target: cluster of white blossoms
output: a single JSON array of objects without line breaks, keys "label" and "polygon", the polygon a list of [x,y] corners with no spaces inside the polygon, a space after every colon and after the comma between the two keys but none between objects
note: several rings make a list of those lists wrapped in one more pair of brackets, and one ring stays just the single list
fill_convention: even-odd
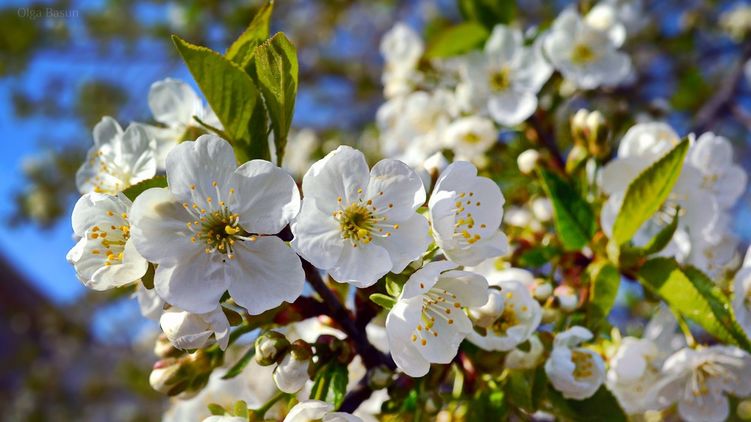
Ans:
[{"label": "cluster of white blossoms", "polygon": [[[675,215],[679,214],[678,227],[670,243],[661,253],[666,256],[676,256],[680,262],[689,263],[712,275],[715,280],[722,281],[725,271],[734,267],[738,259],[737,249],[738,239],[733,235],[729,213],[746,188],[747,176],[744,170],[734,162],[732,146],[726,138],[707,132],[697,138],[689,136],[691,144],[678,181],[660,211],[640,229],[633,240],[637,246],[644,245],[664,227],[670,223]],[[644,170],[663,156],[682,140],[667,123],[658,122],[638,123],[630,128],[620,141],[617,157],[605,166],[601,175],[602,189],[610,196],[603,209],[601,222],[606,234],[611,235],[614,223],[628,185]]]},{"label": "cluster of white blossoms", "polygon": [[[686,144],[669,124],[655,121],[620,127],[615,154],[609,144],[611,125],[604,113],[580,111],[570,119],[574,146],[567,154],[558,150],[553,125],[543,121],[558,113],[547,96],[565,97],[575,90],[607,89],[628,82],[635,71],[621,46],[642,27],[639,1],[601,1],[582,16],[574,9],[563,10],[546,30],[523,30],[511,24],[492,27],[481,47],[450,58],[433,58],[417,32],[399,23],[382,38],[384,103],[376,114],[382,153],[378,158],[347,145],[319,147],[313,131],[293,131],[283,166],[258,158],[241,163],[217,116],[187,84],[170,78],[153,84],[148,100],[156,125],[132,123],[125,130],[109,116],[94,127],[94,144],[75,178],[82,196],[73,209],[72,222],[76,243],[67,256],[83,284],[95,290],[128,288],[138,300],[143,315],[159,323],[162,332],[154,349],[160,358],[149,378],[154,389],[186,400],[174,405],[169,413],[220,422],[264,419],[266,411],[287,421],[369,421],[382,410],[439,412],[444,395],[438,386],[452,385],[456,403],[490,402],[483,389],[524,388],[516,376],[532,377],[524,386],[545,382],[539,410],[554,412],[560,402],[600,399],[639,419],[648,412],[676,413],[688,421],[722,421],[733,411],[731,400],[751,397],[751,251],[742,264],[730,214],[746,190],[747,174],[734,158],[730,140],[711,132],[689,136]],[[656,213],[631,211],[642,223],[628,239],[614,246],[616,221],[634,195],[630,188],[647,177],[667,195]],[[623,304],[621,285],[638,282],[650,289],[639,312],[658,310],[642,334],[610,311]],[[688,151],[670,177],[649,172],[674,151]],[[505,158],[500,133],[517,129],[524,152]],[[506,169],[518,182],[507,183],[495,164],[515,161],[519,168]],[[255,381],[251,387],[221,380],[237,375]],[[248,332],[257,337],[252,345],[232,343]],[[231,368],[223,357],[240,355],[242,365]],[[531,418],[529,405],[513,410]]]},{"label": "cluster of white blossoms", "polygon": [[419,35],[403,23],[397,24],[384,36],[380,47],[385,60],[383,77],[384,95],[388,100],[378,109],[377,118],[383,155],[400,159],[411,165],[418,166],[434,153],[443,149],[450,149],[457,159],[482,163],[483,154],[498,142],[498,127],[515,127],[532,116],[538,107],[538,94],[556,69],[569,84],[580,89],[592,89],[602,86],[614,86],[626,82],[631,74],[630,57],[618,50],[625,41],[629,27],[632,34],[639,29],[631,22],[639,11],[613,2],[599,3],[585,18],[572,9],[566,9],[557,18],[549,30],[523,33],[519,28],[500,24],[494,27],[481,51],[473,51],[462,56],[419,62],[426,48]]}]

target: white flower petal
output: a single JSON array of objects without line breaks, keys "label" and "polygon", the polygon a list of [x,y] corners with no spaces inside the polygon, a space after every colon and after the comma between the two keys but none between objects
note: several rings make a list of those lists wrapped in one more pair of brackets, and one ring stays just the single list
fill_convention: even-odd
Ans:
[{"label": "white flower petal", "polygon": [[398,367],[407,374],[412,377],[422,377],[430,370],[430,364],[422,355],[417,348],[418,346],[410,340],[416,325],[420,323],[420,311],[422,304],[422,297],[418,296],[411,299],[398,301],[391,310],[388,315],[386,321],[386,328],[391,354]]},{"label": "white flower petal", "polygon": [[307,196],[302,202],[302,210],[291,227],[294,238],[291,243],[292,247],[302,256],[318,268],[328,269],[336,265],[345,247],[350,247],[342,237],[339,225],[330,215],[323,213],[315,203],[316,199]]},{"label": "white flower petal", "polygon": [[357,189],[367,189],[369,174],[368,166],[362,153],[348,146],[341,146],[325,157],[312,165],[303,178],[302,190],[305,196],[316,198],[316,203],[324,213],[330,214],[338,208],[338,197],[342,198],[344,202],[349,203],[356,202],[358,197]]},{"label": "white flower petal", "polygon": [[409,263],[421,257],[431,242],[430,229],[428,221],[424,216],[413,212],[410,218],[399,223],[399,228],[391,231],[391,236],[384,238],[374,238],[373,243],[381,246],[387,250],[392,263],[392,272],[399,273],[403,271]]},{"label": "white flower petal", "polygon": [[373,243],[353,247],[350,245],[345,245],[338,261],[335,266],[329,269],[329,273],[336,281],[349,283],[359,288],[363,288],[368,287],[376,283],[379,279],[390,271],[393,266],[389,253],[386,249]]},{"label": "white flower petal", "polygon": [[403,163],[396,160],[387,159],[379,161],[372,169],[367,189],[367,197],[372,200],[375,207],[384,210],[381,214],[397,224],[415,215],[414,211],[425,203],[426,195],[422,182],[416,172]]},{"label": "white flower petal", "polygon": [[168,262],[159,265],[156,269],[154,281],[156,291],[165,301],[184,310],[195,313],[206,313],[216,309],[220,299],[230,284],[226,264],[221,262],[217,262],[215,255],[208,255],[199,249],[191,256],[184,256],[180,263]]},{"label": "white flower petal", "polygon": [[231,144],[215,135],[202,135],[194,142],[184,142],[174,147],[167,157],[166,164],[168,184],[170,192],[182,201],[196,204],[202,208],[209,208],[205,198],[217,196],[214,181],[220,187],[229,189],[229,181],[237,166],[235,157]]},{"label": "white flower petal", "polygon": [[300,195],[297,187],[291,176],[283,170],[267,161],[259,160],[252,160],[239,167],[234,174],[232,184],[237,187],[237,192],[242,201],[236,206],[231,209],[240,215],[240,226],[250,233],[275,234],[282,230],[298,213],[300,209]]},{"label": "white flower petal", "polygon": [[200,99],[193,89],[187,84],[179,80],[167,78],[152,84],[148,96],[148,103],[155,120],[170,126],[179,125],[188,125],[192,123],[193,115],[198,114],[202,108],[202,103]]}]

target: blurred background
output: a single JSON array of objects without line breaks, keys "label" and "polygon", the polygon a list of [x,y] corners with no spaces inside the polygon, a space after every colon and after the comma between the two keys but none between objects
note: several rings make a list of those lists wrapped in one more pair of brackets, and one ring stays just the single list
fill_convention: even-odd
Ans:
[{"label": "blurred background", "polygon": [[[64,258],[72,243],[69,215],[77,197],[74,175],[92,141],[91,128],[104,115],[112,115],[122,124],[151,121],[147,100],[150,83],[169,76],[195,84],[170,43],[170,33],[221,52],[248,24],[261,0],[195,0],[181,1],[140,0],[0,1],[0,250],[0,420],[158,420],[167,403],[163,396],[150,390],[147,379],[151,364],[154,327],[144,320],[127,292],[86,292]],[[627,89],[584,94],[575,100],[595,105],[611,116],[635,114],[636,109],[653,118],[667,119],[682,135],[697,129],[715,131],[734,141],[738,161],[751,172],[751,90],[749,82],[751,47],[751,5],[736,1],[644,0],[638,22],[644,27],[626,46],[637,68],[637,81]],[[283,30],[298,45],[301,79],[294,126],[313,129],[319,142],[312,150],[319,155],[340,143],[357,144],[376,152],[373,118],[382,99],[380,80],[382,62],[377,48],[382,34],[398,21],[406,21],[428,40],[462,18],[455,0],[421,1],[287,0],[277,2],[272,20],[272,32]],[[546,25],[571,1],[518,1],[515,8],[516,20],[523,26]],[[736,232],[746,246],[751,238],[751,205],[747,194],[735,211]],[[568,115],[557,117],[567,125]]]}]

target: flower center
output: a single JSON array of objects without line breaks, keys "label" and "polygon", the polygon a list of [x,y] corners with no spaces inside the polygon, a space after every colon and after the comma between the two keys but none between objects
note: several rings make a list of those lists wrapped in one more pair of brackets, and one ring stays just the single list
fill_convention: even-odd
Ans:
[{"label": "flower center", "polygon": [[474,199],[474,192],[463,192],[458,194],[455,204],[456,219],[455,222],[454,237],[457,237],[468,245],[472,245],[483,238],[477,231],[477,228],[482,229],[486,228],[486,224],[481,224],[477,225],[472,213],[468,211],[473,207],[479,208],[482,202]]},{"label": "flower center", "polygon": [[[227,202],[223,201],[223,196],[216,181],[211,184],[215,188],[217,200],[210,196],[206,197],[204,201],[196,201],[191,204],[185,202],[183,206],[196,220],[185,223],[193,233],[190,239],[192,243],[202,243],[206,254],[218,253],[224,255],[229,259],[234,259],[234,245],[237,240],[245,240],[253,242],[258,238],[245,231],[239,224],[239,215],[230,210],[228,203],[235,200],[235,188],[230,188],[226,197]],[[196,186],[191,184],[191,194],[196,200]],[[202,208],[197,202],[206,203],[209,209]]]},{"label": "flower center", "polygon": [[435,327],[436,317],[445,320],[448,325],[454,325],[454,320],[452,315],[452,311],[461,312],[462,305],[457,299],[456,295],[444,289],[434,287],[423,295],[423,301],[421,317],[422,323],[417,325],[411,337],[411,341],[415,343],[419,341],[422,346],[426,346],[431,337],[438,337],[438,332]]},{"label": "flower center", "polygon": [[[368,244],[372,242],[375,237],[387,237],[391,236],[391,230],[395,230],[399,229],[399,224],[386,224],[388,218],[381,213],[388,209],[393,208],[394,204],[388,203],[380,208],[375,204],[373,199],[364,200],[363,195],[363,189],[359,188],[357,192],[360,197],[355,201],[344,207],[342,197],[338,197],[339,209],[333,212],[332,215],[339,223],[342,238],[350,241],[353,247],[357,247],[361,244]],[[385,192],[379,192],[377,196],[382,197]]]},{"label": "flower center", "polygon": [[477,133],[473,132],[467,132],[463,137],[463,141],[466,143],[471,144],[475,144],[479,143],[481,139],[479,135]]},{"label": "flower center", "polygon": [[94,248],[90,252],[95,255],[102,255],[106,257],[104,265],[108,266],[121,263],[123,259],[123,253],[125,245],[130,236],[130,227],[127,218],[127,213],[122,213],[119,219],[115,217],[115,213],[109,209],[107,216],[112,217],[108,225],[102,224],[93,226],[87,235],[88,239],[98,241],[103,249]]},{"label": "flower center", "polygon": [[131,173],[129,169],[120,167],[111,158],[104,159],[104,153],[100,149],[90,160],[90,165],[94,166],[96,164],[98,168],[96,174],[88,180],[93,186],[93,191],[99,193],[106,193],[113,194],[121,191],[131,185]]},{"label": "flower center", "polygon": [[574,378],[579,379],[585,379],[591,377],[593,368],[593,362],[592,355],[588,353],[576,350],[572,350],[572,362],[576,365],[573,374]]},{"label": "flower center", "polygon": [[596,56],[594,51],[591,47],[584,43],[577,43],[572,50],[571,55],[571,59],[574,63],[579,65],[586,64],[594,60]]},{"label": "flower center", "polygon": [[501,69],[490,74],[489,79],[489,83],[491,90],[498,92],[504,91],[509,87],[511,82],[510,77],[510,70],[506,67]]}]

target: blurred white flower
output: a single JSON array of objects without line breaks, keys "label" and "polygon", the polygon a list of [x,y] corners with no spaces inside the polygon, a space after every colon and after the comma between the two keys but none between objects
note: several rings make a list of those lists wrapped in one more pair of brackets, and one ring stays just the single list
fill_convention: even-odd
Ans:
[{"label": "blurred white flower", "polygon": [[481,156],[497,142],[498,136],[498,131],[493,122],[488,119],[478,116],[468,116],[456,120],[449,125],[446,129],[444,141],[446,147],[452,149],[455,155],[455,160],[465,160],[470,161]]},{"label": "blurred white flower", "polygon": [[590,27],[608,34],[609,37],[614,46],[618,47],[622,46],[626,39],[626,28],[619,20],[618,11],[615,4],[607,2],[600,2],[593,7],[585,16],[584,20]]},{"label": "blurred white flower", "polygon": [[380,133],[381,149],[384,156],[401,160],[412,166],[418,165],[442,147],[446,129],[458,112],[454,94],[444,89],[438,89],[429,93],[422,91],[413,92],[403,97],[398,97],[390,100],[381,105],[376,115],[376,122]]},{"label": "blurred white flower", "polygon": [[528,339],[529,345],[529,349],[526,351],[519,349],[518,347],[510,351],[506,356],[504,363],[505,367],[510,369],[525,370],[536,368],[541,363],[544,350],[544,346],[537,335],[533,335]]},{"label": "blurred white flower", "polygon": [[610,368],[607,374],[607,386],[617,399],[627,414],[643,413],[649,410],[657,410],[661,408],[656,399],[656,385],[661,378],[660,371],[663,360],[657,345],[649,339],[640,339],[632,337],[626,337],[622,341],[616,353],[610,360]]},{"label": "blurred white flower", "polygon": [[543,222],[547,222],[552,220],[554,213],[551,201],[545,197],[540,197],[534,199],[531,203],[531,208],[534,215],[539,221]]},{"label": "blurred white flower", "polygon": [[470,308],[470,314],[477,327],[467,335],[468,340],[483,349],[488,350],[508,351],[529,339],[540,324],[542,313],[539,303],[533,299],[529,289],[534,283],[534,276],[526,270],[515,268],[487,272],[477,271],[486,277],[489,285],[487,302],[484,306],[477,308]]},{"label": "blurred white flower", "polygon": [[592,89],[602,86],[611,86],[619,84],[626,79],[631,71],[631,60],[626,54],[619,52],[608,34],[590,25],[572,8],[567,8],[557,17],[550,31],[545,37],[543,44],[546,55],[556,69],[560,71],[566,79],[583,89]]},{"label": "blurred white flower", "polygon": [[303,176],[312,162],[312,155],[319,143],[316,133],[311,129],[304,129],[294,133],[289,137],[285,151],[282,167],[290,172],[294,177],[298,178]]},{"label": "blurred white flower", "polygon": [[292,245],[298,253],[317,267],[328,271],[335,280],[363,287],[371,286],[382,276],[391,271],[399,273],[411,262],[420,257],[430,243],[428,221],[415,211],[425,202],[425,191],[419,176],[404,163],[390,159],[382,160],[369,170],[364,156],[361,152],[346,146],[341,146],[312,166],[303,178],[304,197],[302,210],[292,226],[294,237]]},{"label": "blurred white flower", "polygon": [[158,122],[164,125],[163,127],[144,125],[156,140],[157,160],[159,168],[165,168],[166,158],[169,152],[182,140],[190,128],[201,127],[194,117],[215,128],[224,129],[216,115],[210,107],[205,105],[196,92],[186,83],[180,80],[169,78],[152,83],[148,96],[148,102],[154,118]]},{"label": "blurred white flower", "polygon": [[229,340],[230,326],[226,316],[219,305],[214,311],[202,314],[196,314],[184,311],[174,307],[168,309],[163,312],[159,320],[161,328],[174,347],[182,350],[197,349],[206,345],[212,334],[222,350],[226,349]]},{"label": "blurred white flower", "polygon": [[751,377],[751,355],[737,347],[727,346],[712,346],[695,349],[684,348],[668,358],[662,369],[663,380],[658,385],[658,401],[662,405],[678,404],[678,412],[681,418],[689,422],[720,422],[726,420],[729,415],[729,404],[726,395],[745,397],[751,395],[751,385],[748,381]]},{"label": "blurred white flower", "polygon": [[310,365],[310,361],[309,357],[301,357],[292,352],[288,352],[274,370],[273,375],[273,379],[278,388],[282,391],[291,394],[295,393],[302,389],[305,384],[309,379],[308,370]]},{"label": "blurred white flower", "polygon": [[75,237],[80,239],[65,257],[74,267],[78,278],[86,286],[95,290],[107,290],[138,281],[147,271],[148,263],[138,252],[134,246],[134,241],[131,237],[131,226],[129,216],[131,209],[131,201],[121,193],[114,196],[92,192],[84,195],[77,201],[72,214],[72,225]]},{"label": "blurred white flower", "polygon": [[110,117],[103,117],[93,130],[94,146],[89,149],[86,159],[76,173],[76,184],[80,193],[84,194],[91,192],[115,194],[141,181],[152,178],[156,174],[157,166],[155,149],[156,145],[154,141],[144,128],[137,124],[131,124],[124,132],[115,120]]},{"label": "blurred white flower", "polygon": [[485,259],[504,255],[508,249],[508,240],[500,230],[505,199],[498,185],[490,179],[477,176],[477,169],[468,162],[459,161],[453,163],[446,168],[439,178],[429,201],[429,210],[434,238],[446,256],[451,260],[462,265],[476,265]]},{"label": "blurred white flower", "polygon": [[280,232],[297,213],[300,207],[299,192],[293,180],[286,172],[266,161],[254,160],[237,167],[233,150],[227,141],[212,135],[203,135],[197,141],[178,144],[167,157],[168,188],[151,188],[137,197],[131,213],[133,238],[137,250],[150,261],[158,264],[154,278],[156,292],[170,304],[193,313],[206,313],[215,310],[223,293],[227,290],[235,301],[253,314],[258,314],[281,304],[293,301],[301,294],[304,283],[304,274],[298,257],[279,237],[269,235]]},{"label": "blurred white flower", "polygon": [[464,60],[460,73],[461,81],[457,86],[457,100],[465,111],[478,111],[482,114],[488,115],[500,125],[513,126],[525,121],[537,108],[537,94],[552,73],[552,68],[543,57],[539,43],[525,48],[523,37],[519,30],[502,25],[496,25],[484,48],[484,54],[478,53],[469,54]]},{"label": "blurred white flower", "polygon": [[711,132],[705,132],[692,144],[687,156],[687,162],[700,172],[701,180],[701,189],[708,191],[714,196],[722,209],[726,210],[733,207],[745,190],[747,181],[747,176],[743,168],[733,162],[733,149],[731,143],[724,137],[718,136]]},{"label": "blurred white flower", "polygon": [[463,307],[479,307],[487,300],[487,281],[478,274],[466,271],[454,270],[458,265],[445,261],[430,262],[408,279],[398,300],[387,316],[386,327],[390,351],[395,362],[400,369],[412,377],[422,377],[429,371],[430,363],[449,363],[456,355],[459,345],[466,335],[472,331],[472,324]]},{"label": "blurred white flower", "polygon": [[399,22],[383,36],[380,45],[380,51],[385,60],[385,65],[382,77],[382,82],[384,86],[384,97],[389,98],[404,95],[410,92],[419,81],[421,76],[417,70],[418,62],[424,51],[424,45],[419,35],[404,23]]},{"label": "blurred white flower", "polygon": [[531,174],[535,169],[539,160],[540,156],[539,152],[534,149],[529,149],[522,152],[517,158],[517,164],[519,169],[522,174]]},{"label": "blurred white flower", "polygon": [[590,340],[593,336],[591,332],[582,326],[575,326],[555,335],[553,349],[545,365],[545,371],[554,388],[562,393],[565,398],[577,400],[581,400],[591,397],[600,387],[605,379],[605,367],[601,356],[592,350],[578,346],[581,342]]},{"label": "blurred white flower", "polygon": [[293,407],[284,419],[284,422],[313,422],[317,421],[326,422],[362,422],[362,418],[342,412],[333,412],[334,406],[324,401],[314,400],[306,400],[300,402]]}]

